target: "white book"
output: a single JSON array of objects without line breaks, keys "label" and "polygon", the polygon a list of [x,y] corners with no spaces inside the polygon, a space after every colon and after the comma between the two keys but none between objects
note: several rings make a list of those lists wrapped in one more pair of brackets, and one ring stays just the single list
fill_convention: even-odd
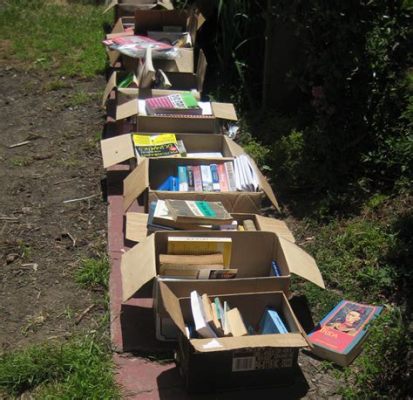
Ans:
[{"label": "white book", "polygon": [[237,156],[234,160],[234,172],[236,188],[237,190],[241,191],[245,190],[245,184],[244,179],[242,173],[242,169],[239,158]]},{"label": "white book", "polygon": [[251,188],[251,191],[257,191],[259,188],[259,180],[254,167],[248,155],[242,155],[239,157],[247,180]]},{"label": "white book", "polygon": [[223,158],[223,157],[222,153],[218,152],[201,152],[197,153],[193,152],[194,153],[187,153],[186,156],[188,158],[205,158],[210,159],[219,158]]},{"label": "white book", "polygon": [[202,183],[203,191],[213,191],[213,183],[211,170],[209,165],[201,165],[200,167],[201,171]]},{"label": "white book", "polygon": [[213,338],[218,337],[214,331],[211,327],[206,321],[205,312],[201,296],[199,295],[197,291],[192,291],[190,295],[191,304],[191,308],[194,322],[195,328],[199,335],[205,338]]}]

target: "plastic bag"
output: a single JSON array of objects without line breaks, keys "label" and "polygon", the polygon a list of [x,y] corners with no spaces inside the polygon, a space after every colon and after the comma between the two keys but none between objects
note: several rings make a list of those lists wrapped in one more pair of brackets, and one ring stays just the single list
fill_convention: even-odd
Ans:
[{"label": "plastic bag", "polygon": [[145,57],[146,50],[148,47],[152,48],[152,55],[153,59],[166,59],[170,60],[175,59],[179,56],[179,50],[168,44],[154,40],[144,36],[132,35],[134,36],[125,36],[112,39],[104,40],[103,43],[104,44],[111,49],[133,58],[141,58]]}]

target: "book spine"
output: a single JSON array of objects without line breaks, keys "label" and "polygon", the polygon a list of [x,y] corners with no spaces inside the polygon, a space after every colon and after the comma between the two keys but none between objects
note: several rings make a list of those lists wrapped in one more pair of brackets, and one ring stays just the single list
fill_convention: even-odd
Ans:
[{"label": "book spine", "polygon": [[194,185],[194,190],[198,192],[202,192],[203,185],[202,184],[202,179],[200,166],[193,166],[192,169],[193,173]]},{"label": "book spine", "polygon": [[277,263],[275,262],[277,261],[272,260],[271,264],[271,268],[273,275],[277,277],[281,276],[281,272],[279,267]]},{"label": "book spine", "polygon": [[201,169],[202,185],[203,191],[213,191],[213,187],[212,176],[211,171],[209,165],[200,165]]},{"label": "book spine", "polygon": [[179,191],[179,181],[178,177],[172,176],[171,183],[171,189],[169,190],[174,191]]},{"label": "book spine", "polygon": [[222,192],[227,192],[228,190],[228,186],[227,175],[224,164],[218,164],[217,167],[218,171],[219,181],[220,188]]},{"label": "book spine", "polygon": [[288,333],[288,331],[285,325],[281,319],[278,313],[279,312],[274,311],[273,318],[273,320],[276,325],[279,332],[279,333],[283,334],[284,333]]},{"label": "book spine", "polygon": [[188,191],[188,178],[186,166],[178,166],[178,170],[179,186],[179,191],[186,192]]},{"label": "book spine", "polygon": [[212,179],[213,189],[213,191],[221,191],[219,182],[219,178],[217,166],[216,164],[211,164],[210,167]]},{"label": "book spine", "polygon": [[229,161],[227,162],[225,162],[225,168],[227,176],[228,186],[230,191],[236,191],[235,175],[234,171],[234,167],[233,162]]},{"label": "book spine", "polygon": [[195,186],[194,183],[194,177],[193,166],[187,166],[188,185],[188,191],[194,191]]}]

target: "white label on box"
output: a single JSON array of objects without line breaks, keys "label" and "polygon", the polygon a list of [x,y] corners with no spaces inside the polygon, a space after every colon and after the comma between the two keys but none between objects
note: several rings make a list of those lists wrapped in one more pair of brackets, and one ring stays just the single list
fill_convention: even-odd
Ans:
[{"label": "white label on box", "polygon": [[232,364],[232,372],[246,371],[255,370],[256,359],[255,356],[251,356],[247,357],[233,357]]}]

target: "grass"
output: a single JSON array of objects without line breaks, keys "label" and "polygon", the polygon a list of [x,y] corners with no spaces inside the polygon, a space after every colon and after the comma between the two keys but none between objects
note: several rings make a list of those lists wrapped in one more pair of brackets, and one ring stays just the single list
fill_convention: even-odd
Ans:
[{"label": "grass", "polygon": [[54,75],[60,75],[87,78],[103,72],[106,60],[105,51],[101,42],[103,35],[102,25],[111,21],[113,17],[111,13],[101,14],[105,7],[83,4],[59,5],[42,0],[8,0],[0,9],[0,33],[3,41],[10,41],[10,56],[22,61],[32,68],[46,70]]},{"label": "grass", "polygon": [[106,289],[108,288],[109,276],[110,269],[109,268],[109,262],[106,256],[101,258],[89,258],[81,260],[80,266],[76,272],[75,277],[76,282],[82,286],[91,289],[99,287]]},{"label": "grass", "polygon": [[409,350],[412,346],[412,339],[409,330],[409,316],[407,312],[412,300],[408,282],[412,281],[411,269],[413,218],[411,211],[407,211],[412,200],[408,195],[393,199],[376,194],[369,199],[359,215],[340,220],[336,219],[324,225],[314,220],[306,220],[301,227],[301,234],[312,232],[316,239],[305,246],[317,261],[327,286],[327,290],[323,290],[309,283],[303,283],[297,279],[294,280],[294,290],[304,293],[309,302],[316,323],[343,298],[359,302],[384,305],[384,311],[370,329],[371,334],[362,353],[350,367],[335,371],[344,378],[345,384],[340,390],[344,398],[352,399],[383,398],[406,398],[409,391]]},{"label": "grass", "polygon": [[113,365],[107,341],[97,334],[91,334],[80,338],[74,338],[65,343],[49,343],[42,345],[31,346],[23,350],[3,355],[0,359],[0,394],[11,396],[17,396],[29,391],[37,399],[120,399],[119,388],[114,384],[113,375]]}]

